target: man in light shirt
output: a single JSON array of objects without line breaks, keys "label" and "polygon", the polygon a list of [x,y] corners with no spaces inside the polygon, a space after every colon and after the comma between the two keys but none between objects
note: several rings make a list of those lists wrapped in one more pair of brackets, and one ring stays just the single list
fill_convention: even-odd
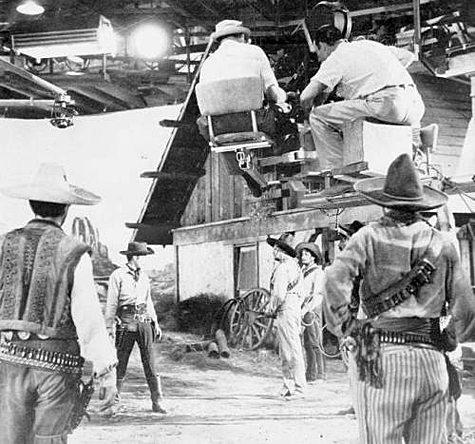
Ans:
[{"label": "man in light shirt", "polygon": [[[473,341],[475,337],[475,299],[456,250],[451,240],[427,223],[420,213],[440,207],[447,202],[447,195],[421,183],[414,164],[407,154],[401,154],[390,164],[386,178],[363,179],[354,184],[355,189],[369,201],[384,208],[384,215],[377,221],[364,226],[350,238],[345,248],[325,270],[324,311],[329,330],[340,337],[343,332],[352,348],[357,367],[354,371],[356,409],[361,443],[398,443],[439,444],[446,443],[445,428],[450,370],[443,352],[455,349],[456,341]],[[357,276],[363,277],[359,288],[360,303],[366,319],[355,319],[351,314],[350,306],[354,281]],[[444,329],[439,318],[445,314],[451,314],[451,320]]]},{"label": "man in light shirt", "polygon": [[273,247],[274,265],[270,281],[270,291],[269,314],[276,318],[277,330],[279,345],[279,354],[281,361],[283,381],[283,386],[279,394],[284,400],[289,401],[302,398],[306,387],[305,368],[303,353],[300,337],[301,315],[301,308],[303,300],[302,289],[302,274],[296,258],[297,253],[290,244],[294,236],[290,233],[285,233],[278,238],[267,237],[267,243]]},{"label": "man in light shirt", "polygon": [[106,309],[106,325],[111,334],[115,336],[118,360],[117,379],[117,388],[120,393],[123,386],[125,376],[130,355],[135,343],[138,343],[143,367],[147,383],[151,394],[152,406],[152,412],[166,414],[167,412],[161,403],[163,397],[160,378],[155,369],[155,354],[153,346],[154,341],[161,339],[161,331],[151,296],[150,280],[144,271],[140,267],[140,257],[154,253],[152,249],[142,242],[129,242],[127,250],[119,252],[127,257],[127,261],[124,266],[115,270],[111,275],[109,281]]},{"label": "man in light shirt", "polygon": [[0,239],[0,441],[5,444],[48,442],[52,444],[67,443],[67,436],[77,424],[77,416],[84,406],[79,398],[80,380],[84,358],[93,362],[94,375],[101,385],[102,409],[107,409],[113,402],[116,392],[115,381],[116,377],[115,366],[117,362],[114,348],[109,340],[94,284],[89,247],[63,232],[61,228],[66,218],[70,205],[93,205],[100,201],[99,197],[88,191],[69,184],[62,166],[43,163],[32,183],[1,189],[2,193],[11,197],[28,200],[35,216],[26,226],[6,233]]},{"label": "man in light shirt", "polygon": [[[304,109],[310,113],[309,120],[313,138],[322,168],[327,169],[343,167],[343,147],[342,128],[344,123],[367,117],[373,118],[389,123],[419,127],[425,109],[422,99],[406,67],[413,58],[403,56],[403,50],[391,49],[375,41],[361,40],[350,42],[343,39],[339,30],[331,25],[324,25],[315,32],[314,40],[317,56],[321,64],[319,69],[301,95],[301,103]],[[344,99],[333,103],[323,104],[335,87],[337,95]]]},{"label": "man in light shirt", "polygon": [[[200,83],[205,84],[219,81],[253,77],[261,79],[262,89],[262,101],[266,100],[277,105],[261,109],[256,111],[258,129],[276,140],[274,154],[299,149],[298,130],[296,124],[289,123],[288,114],[290,107],[286,102],[287,94],[279,85],[266,54],[261,48],[248,42],[250,37],[251,31],[236,20],[223,20],[217,24],[211,38],[219,42],[219,47],[203,63],[200,73]],[[244,113],[234,113],[228,116],[224,115],[214,120],[214,134],[218,135],[225,132],[251,131],[249,117]],[[200,118],[197,122],[201,133],[206,139],[208,136],[206,119]],[[243,95],[247,95],[248,91],[239,92]]]}]

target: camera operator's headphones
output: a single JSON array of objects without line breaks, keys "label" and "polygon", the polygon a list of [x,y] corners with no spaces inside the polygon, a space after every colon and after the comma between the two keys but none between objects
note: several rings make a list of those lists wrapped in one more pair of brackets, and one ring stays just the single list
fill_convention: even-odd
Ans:
[{"label": "camera operator's headphones", "polygon": [[319,1],[310,11],[305,20],[306,25],[311,34],[312,33],[322,26],[325,25],[332,25],[340,30],[344,39],[348,39],[351,33],[352,23],[350,12],[343,4],[338,1],[334,2],[330,1]]}]

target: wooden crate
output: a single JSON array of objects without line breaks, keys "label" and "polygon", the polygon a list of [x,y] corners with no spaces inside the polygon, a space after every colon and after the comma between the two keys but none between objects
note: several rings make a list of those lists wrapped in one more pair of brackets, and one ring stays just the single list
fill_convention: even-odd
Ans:
[{"label": "wooden crate", "polygon": [[343,159],[344,165],[349,165],[355,163],[364,161],[368,163],[368,168],[369,172],[377,175],[385,175],[389,165],[399,154],[406,153],[412,156],[412,128],[408,126],[393,125],[374,123],[360,119],[343,125],[343,138],[344,142],[343,155]]}]

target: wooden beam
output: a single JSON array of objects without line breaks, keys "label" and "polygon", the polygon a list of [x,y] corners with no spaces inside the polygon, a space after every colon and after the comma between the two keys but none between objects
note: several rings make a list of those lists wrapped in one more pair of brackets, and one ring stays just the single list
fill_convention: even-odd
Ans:
[{"label": "wooden beam", "polygon": [[5,60],[0,58],[0,67],[9,72],[14,73],[19,76],[31,83],[42,88],[51,93],[55,95],[67,95],[66,91],[49,82],[48,82],[37,76]]},{"label": "wooden beam", "polygon": [[37,108],[49,110],[54,106],[55,101],[53,100],[27,99],[0,99],[0,107],[7,107],[11,108],[26,107]]},{"label": "wooden beam", "polygon": [[[409,3],[399,4],[394,5],[390,5],[378,7],[362,9],[360,10],[350,11],[350,17],[355,17],[362,16],[392,12],[403,10],[409,10],[413,8],[413,2]],[[437,0],[420,0],[421,5],[435,2]]]},{"label": "wooden beam", "polygon": [[179,228],[179,224],[173,223],[158,223],[150,224],[134,222],[126,222],[125,225],[127,228],[136,229],[155,230],[159,230],[163,231],[164,230],[169,231],[174,229]]},{"label": "wooden beam", "polygon": [[139,176],[142,178],[151,178],[160,181],[191,181],[196,180],[205,175],[207,171],[203,170],[201,173],[196,173],[174,172],[172,173],[156,171],[150,171],[144,172]]}]

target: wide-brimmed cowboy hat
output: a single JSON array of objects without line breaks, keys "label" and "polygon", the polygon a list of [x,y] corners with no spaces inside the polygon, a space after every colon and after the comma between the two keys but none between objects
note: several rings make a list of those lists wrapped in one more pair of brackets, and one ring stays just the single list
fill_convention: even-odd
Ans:
[{"label": "wide-brimmed cowboy hat", "polygon": [[383,207],[416,211],[422,211],[437,208],[443,205],[447,202],[448,198],[446,194],[440,191],[426,185],[422,185],[414,164],[408,154],[401,154],[390,164],[386,177],[366,179],[358,181],[354,185],[355,190],[362,194],[367,199]]},{"label": "wide-brimmed cowboy hat", "polygon": [[251,33],[250,29],[243,26],[241,21],[236,20],[232,20],[226,19],[216,24],[215,31],[211,34],[211,38],[215,40],[220,39],[226,36],[230,35],[234,35],[243,33],[249,36]]},{"label": "wide-brimmed cowboy hat", "polygon": [[295,250],[299,258],[303,250],[306,250],[310,252],[314,258],[316,263],[319,265],[322,263],[322,258],[321,253],[319,247],[315,244],[311,242],[301,242],[296,246]]},{"label": "wide-brimmed cowboy hat", "polygon": [[127,250],[120,251],[119,253],[125,255],[141,256],[146,255],[154,254],[154,252],[151,248],[147,246],[147,243],[143,242],[130,242],[128,245]]},{"label": "wide-brimmed cowboy hat", "polygon": [[93,205],[100,202],[101,198],[95,194],[84,189],[68,183],[64,168],[60,165],[48,163],[42,163],[34,179],[31,183],[23,184],[1,188],[0,192],[7,196],[20,199],[39,201],[63,204],[88,205]]},{"label": "wide-brimmed cowboy hat", "polygon": [[283,233],[278,239],[270,237],[270,235],[266,240],[269,245],[273,247],[276,246],[280,248],[283,252],[290,256],[294,258],[298,255],[297,254],[294,248],[290,245],[290,240],[294,237],[289,233]]}]

